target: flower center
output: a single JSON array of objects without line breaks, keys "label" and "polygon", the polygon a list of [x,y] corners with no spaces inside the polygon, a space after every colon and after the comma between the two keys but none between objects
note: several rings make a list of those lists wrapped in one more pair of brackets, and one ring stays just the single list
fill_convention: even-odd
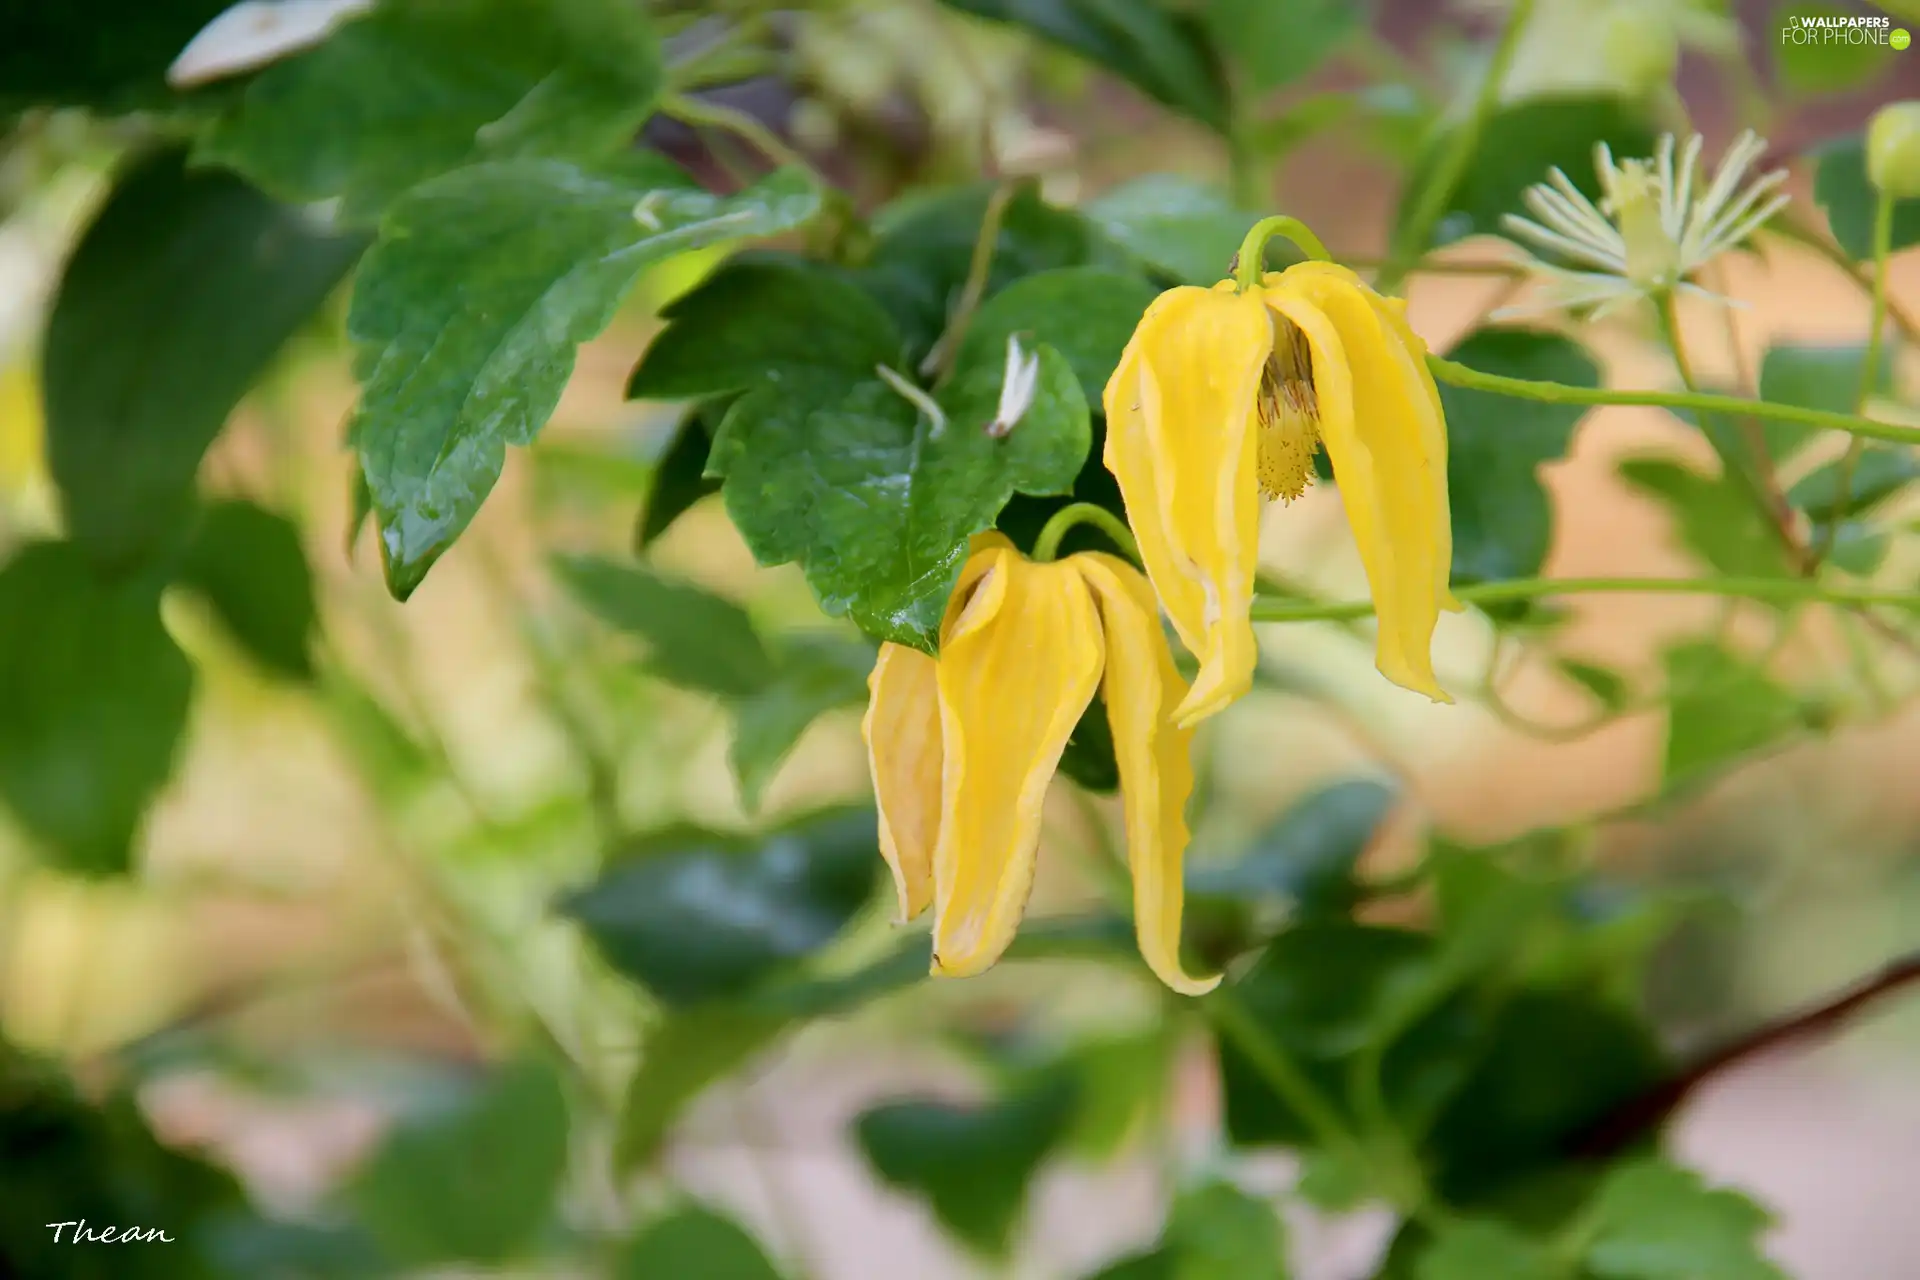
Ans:
[{"label": "flower center", "polygon": [[1320,443],[1320,414],[1312,370],[1311,351],[1304,332],[1285,316],[1270,312],[1276,340],[1262,373],[1256,409],[1259,428],[1258,449],[1258,475],[1264,495],[1288,502],[1301,496],[1314,479],[1313,459]]},{"label": "flower center", "polygon": [[1678,247],[1662,222],[1659,185],[1646,161],[1631,160],[1623,163],[1613,195],[1613,214],[1620,229],[1625,251],[1627,278],[1644,289],[1669,288],[1678,281],[1680,264]]}]

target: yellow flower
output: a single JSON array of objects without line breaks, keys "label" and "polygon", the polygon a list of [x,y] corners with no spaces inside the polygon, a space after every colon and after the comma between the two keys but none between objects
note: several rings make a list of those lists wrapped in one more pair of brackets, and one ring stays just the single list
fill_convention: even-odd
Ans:
[{"label": "yellow flower", "polygon": [[1389,680],[1443,702],[1452,701],[1435,681],[1429,649],[1439,609],[1459,609],[1448,588],[1452,554],[1444,418],[1422,340],[1409,328],[1401,300],[1378,295],[1345,266],[1312,260],[1265,276],[1259,286],[1241,292],[1234,282],[1169,290],[1149,306],[1105,391],[1106,465],[1118,481],[1148,574],[1180,636],[1201,662],[1200,673],[1175,715],[1186,726],[1221,709],[1250,688],[1257,653],[1250,621],[1262,496],[1291,501],[1311,483],[1315,450],[1327,450],[1379,615],[1376,664]]},{"label": "yellow flower", "polygon": [[1219,980],[1188,977],[1178,961],[1184,896],[1182,863],[1189,836],[1183,811],[1193,786],[1190,737],[1170,716],[1185,690],[1162,631],[1152,587],[1138,571],[1115,557],[1087,552],[1046,564],[1026,559],[1000,534],[977,537],[943,621],[939,659],[893,643],[883,646],[869,682],[872,697],[863,725],[878,802],[881,850],[894,876],[903,921],[934,907],[933,974],[969,976],[991,967],[1012,941],[1031,889],[1045,795],[1069,737],[1098,687],[1105,697],[1119,769],[1139,947],[1152,971],[1174,991],[1201,995]]}]

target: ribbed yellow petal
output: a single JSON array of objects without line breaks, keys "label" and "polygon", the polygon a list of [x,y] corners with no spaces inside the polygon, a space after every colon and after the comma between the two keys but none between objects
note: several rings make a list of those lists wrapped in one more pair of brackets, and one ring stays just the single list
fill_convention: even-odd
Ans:
[{"label": "ribbed yellow petal", "polygon": [[1045,794],[1068,738],[1095,692],[1105,655],[1095,608],[1083,578],[1066,562],[1038,564],[1026,560],[1002,542],[975,553],[989,562],[944,634],[937,672],[944,752],[941,828],[933,859],[935,892],[934,973],[950,976],[974,975],[990,966],[1011,942],[1030,892]]},{"label": "ribbed yellow petal", "polygon": [[1395,683],[1445,703],[1452,700],[1437,684],[1431,661],[1431,642],[1450,566],[1451,549],[1445,500],[1445,446],[1435,455],[1434,440],[1445,441],[1432,398],[1413,371],[1410,353],[1370,300],[1373,292],[1345,268],[1314,262],[1267,278],[1265,301],[1303,330],[1311,346],[1323,439],[1370,584],[1378,620],[1376,659],[1380,672]]},{"label": "ribbed yellow petal", "polygon": [[1160,625],[1154,592],[1149,582],[1127,563],[1098,553],[1071,557],[1094,593],[1106,634],[1106,669],[1102,687],[1112,731],[1123,800],[1138,944],[1149,967],[1169,988],[1187,995],[1202,995],[1217,985],[1221,978],[1193,978],[1184,971],[1179,956],[1184,898],[1183,859],[1190,838],[1184,810],[1195,783],[1190,754],[1192,730],[1178,727],[1173,714],[1186,691]]},{"label": "ribbed yellow petal", "polygon": [[1223,708],[1250,688],[1257,652],[1249,615],[1256,567],[1260,505],[1255,466],[1255,414],[1261,376],[1273,347],[1272,324],[1257,294],[1240,294],[1227,283],[1212,290],[1184,287],[1164,292],[1147,311],[1104,394],[1108,432],[1105,461],[1119,483],[1148,574],[1178,633],[1202,663],[1196,680],[1177,712],[1181,722],[1189,725]]},{"label": "ribbed yellow petal", "polygon": [[890,643],[883,644],[869,679],[870,702],[862,724],[878,808],[880,850],[893,875],[899,903],[898,920],[903,923],[919,915],[933,901],[932,856],[938,839],[943,761],[935,661],[915,649]]}]

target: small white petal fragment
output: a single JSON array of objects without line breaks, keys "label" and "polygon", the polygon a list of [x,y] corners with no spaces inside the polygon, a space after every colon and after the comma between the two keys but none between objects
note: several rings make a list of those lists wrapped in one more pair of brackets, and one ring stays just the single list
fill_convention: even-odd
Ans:
[{"label": "small white petal fragment", "polygon": [[658,232],[664,225],[657,211],[665,196],[662,192],[655,191],[649,193],[636,203],[632,215],[637,224],[651,232]]},{"label": "small white petal fragment", "polygon": [[372,9],[374,0],[243,0],[216,17],[192,39],[169,68],[167,79],[172,88],[186,89],[257,69],[285,56],[320,43],[339,24]]},{"label": "small white petal fragment", "polygon": [[1024,352],[1016,335],[1009,335],[1006,366],[996,416],[985,428],[987,436],[998,438],[1007,436],[1030,408],[1037,392],[1039,354]]}]

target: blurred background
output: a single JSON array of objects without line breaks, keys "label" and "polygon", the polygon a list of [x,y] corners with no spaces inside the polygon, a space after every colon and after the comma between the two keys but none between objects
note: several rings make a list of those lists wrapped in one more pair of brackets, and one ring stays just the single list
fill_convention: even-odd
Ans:
[{"label": "blurred background", "polygon": [[[342,426],[356,396],[337,298],[281,354],[204,459],[202,491],[257,503],[297,527],[318,616],[308,676],[269,671],[191,592],[169,588],[162,618],[196,672],[188,732],[139,837],[135,878],[90,880],[47,868],[0,815],[0,1037],[59,1063],[81,1090],[127,1080],[159,1140],[231,1168],[255,1203],[293,1220],[324,1206],[395,1122],[513,1042],[552,1042],[613,1100],[643,1052],[650,1008],[550,905],[593,877],[605,833],[692,824],[732,832],[870,796],[856,704],[817,719],[748,809],[728,758],[732,716],[714,699],[661,682],[554,582],[554,552],[616,554],[629,543],[682,407],[625,401],[624,380],[669,303],[719,260],[701,253],[650,272],[609,331],[585,347],[558,413],[534,447],[510,453],[504,480],[470,531],[405,605],[387,596],[371,537],[356,535]],[[1364,842],[1368,872],[1391,876],[1432,833],[1472,846],[1567,830],[1611,883],[1677,891],[1702,904],[1654,953],[1646,990],[1669,1045],[1699,1050],[1828,995],[1920,941],[1920,709],[1863,687],[1856,635],[1829,618],[1795,618],[1769,657],[1817,726],[1679,794],[1663,785],[1664,706],[1604,715],[1555,660],[1574,658],[1646,688],[1672,641],[1711,628],[1766,635],[1756,608],[1677,596],[1570,599],[1550,654],[1500,639],[1478,613],[1444,618],[1436,655],[1445,680],[1499,694],[1436,707],[1377,678],[1367,636],[1326,623],[1266,626],[1267,686],[1211,728],[1196,860],[1228,857],[1303,797],[1356,777],[1391,788],[1391,809]],[[1126,1052],[1157,1035],[1152,996],[1100,966],[1061,959],[908,990],[808,1026],[705,1091],[666,1139],[657,1197],[681,1188],[733,1213],[793,1272],[831,1280],[1080,1276],[1156,1237],[1170,1170],[1212,1148],[1221,1100],[1210,1058],[1179,1043]],[[1035,175],[1050,201],[1081,204],[1150,168],[1227,182],[1225,148],[1069,55],[931,0],[851,0],[767,11],[736,4],[664,15],[670,48],[695,48],[733,21],[767,23],[756,64],[721,75],[712,97],[778,130],[870,207],[911,186],[989,174]],[[1680,1154],[1776,1210],[1771,1256],[1804,1280],[1885,1280],[1920,1273],[1920,1004],[1892,1000],[1837,1032],[1748,1060],[1691,1097],[1677,1125]],[[925,1204],[878,1180],[847,1131],[862,1110],[903,1093],[969,1097],[950,1034],[1034,1021],[1119,1050],[1151,1099],[1101,1158],[1051,1161],[1037,1176],[1014,1263],[981,1263],[944,1234]],[[1291,136],[1251,206],[1300,216],[1346,260],[1380,259],[1401,177],[1434,110],[1448,110],[1503,6],[1381,0],[1307,77],[1273,90],[1265,117]],[[1920,50],[1815,91],[1782,72],[1772,4],[1542,3],[1506,91],[1595,86],[1653,93],[1720,145],[1757,118],[1782,161],[1920,87]],[[37,353],[60,268],[137,127],[56,109],[22,116],[0,156],[0,554],[60,527],[43,453]],[[1664,410],[1608,407],[1582,418],[1568,453],[1542,469],[1555,514],[1547,576],[1659,575],[1696,570],[1671,514],[1617,478],[1618,460],[1652,451],[1711,465],[1712,449]],[[1737,387],[1778,350],[1856,345],[1867,324],[1867,295],[1818,253],[1772,237],[1728,263],[1721,288],[1746,306],[1685,312],[1703,381]],[[711,496],[660,534],[651,561],[739,604],[768,632],[823,625],[797,569],[759,569]],[[1340,600],[1366,591],[1336,495],[1322,489],[1265,517],[1266,567],[1302,590]],[[1317,1280],[1369,1275],[1391,1227],[1381,1213],[1288,1210],[1296,1275]],[[1082,809],[1056,793],[1032,916],[1066,914],[1097,900]],[[1420,274],[1408,286],[1413,327],[1443,351],[1510,293],[1504,277]],[[1584,330],[1612,385],[1662,385],[1668,366],[1634,322]],[[661,118],[647,139],[718,183],[742,163],[738,140]],[[873,905],[838,944],[849,958],[882,954],[894,937],[885,906]],[[44,1156],[14,1145],[0,1184],[43,1178]],[[1920,260],[1895,261],[1892,294],[1920,308]],[[612,1202],[585,1177],[573,1214],[590,1222]],[[1277,1156],[1241,1172],[1280,1188],[1296,1173]],[[1889,402],[1904,408],[1916,375],[1903,354]],[[1882,666],[1896,691],[1914,677],[1897,656]],[[1792,190],[1811,209],[1810,170],[1796,166]],[[1484,263],[1488,247],[1470,239],[1449,253]]]}]

